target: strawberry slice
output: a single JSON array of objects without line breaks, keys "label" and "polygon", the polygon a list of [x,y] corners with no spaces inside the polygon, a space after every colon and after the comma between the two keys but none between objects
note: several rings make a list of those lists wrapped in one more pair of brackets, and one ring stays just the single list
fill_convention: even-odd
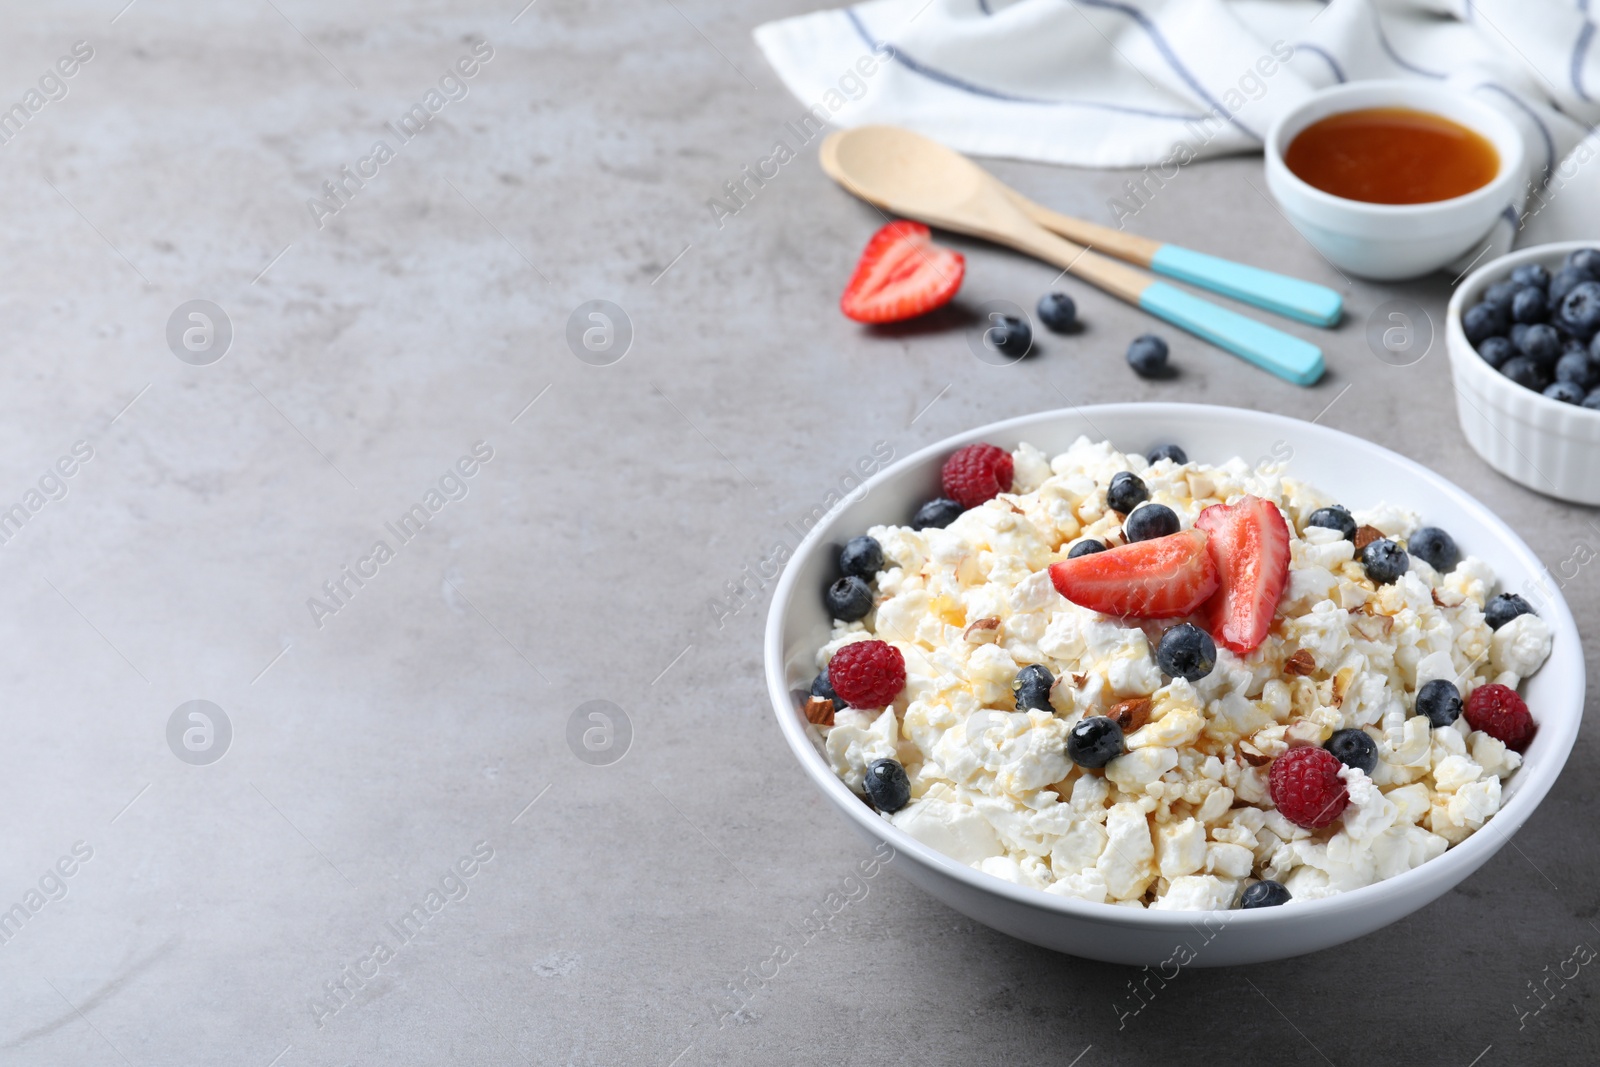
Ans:
[{"label": "strawberry slice", "polygon": [[1204,609],[1208,628],[1216,641],[1238,654],[1247,654],[1263,643],[1288,580],[1290,559],[1289,532],[1281,511],[1272,503],[1248,494],[1232,505],[1214,505],[1202,511],[1193,524],[1209,534],[1208,547],[1220,577],[1220,587]]},{"label": "strawberry slice", "polygon": [[1050,566],[1050,576],[1058,592],[1073,603],[1109,615],[1149,619],[1180,617],[1194,612],[1218,590],[1219,578],[1215,564],[1207,548],[1207,534],[1200,530],[1189,530],[1060,561]]},{"label": "strawberry slice", "polygon": [[895,220],[877,231],[869,241],[842,296],[840,306],[846,316],[858,322],[878,324],[909,319],[941,307],[953,298],[964,278],[964,257],[959,253],[932,245],[929,227],[911,220]]}]

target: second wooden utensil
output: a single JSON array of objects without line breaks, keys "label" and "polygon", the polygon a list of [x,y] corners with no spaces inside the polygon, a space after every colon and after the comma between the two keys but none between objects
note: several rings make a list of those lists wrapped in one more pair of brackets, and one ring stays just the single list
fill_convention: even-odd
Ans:
[{"label": "second wooden utensil", "polygon": [[943,228],[1001,243],[1060,267],[1126,301],[1215,344],[1295,384],[1310,385],[1320,378],[1325,367],[1319,347],[1155,279],[1047,231],[1025,213],[1005,187],[962,155],[944,149],[931,154],[926,147],[938,145],[908,131],[892,127],[863,127],[830,135],[819,150],[823,169],[850,192],[887,210]]}]

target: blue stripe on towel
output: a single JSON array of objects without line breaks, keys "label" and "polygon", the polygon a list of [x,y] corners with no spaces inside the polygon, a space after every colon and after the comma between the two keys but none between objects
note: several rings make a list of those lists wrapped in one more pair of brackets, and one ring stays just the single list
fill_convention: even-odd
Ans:
[{"label": "blue stripe on towel", "polygon": [[1484,82],[1475,87],[1491,89],[1501,94],[1515,106],[1526,114],[1535,124],[1539,130],[1545,146],[1546,158],[1544,173],[1546,177],[1553,173],[1555,164],[1555,149],[1552,135],[1542,119],[1535,110],[1514,93],[1499,84],[1491,82]]},{"label": "blue stripe on towel", "polygon": [[1583,87],[1583,69],[1587,56],[1587,52],[1595,32],[1595,23],[1586,20],[1574,45],[1570,68],[1570,78],[1575,91],[1584,102],[1593,102]]},{"label": "blue stripe on towel", "polygon": [[1291,46],[1296,52],[1303,49],[1319,56],[1328,64],[1335,76],[1338,83],[1343,84],[1347,82],[1347,78],[1339,64],[1332,55],[1319,46],[1307,43],[1299,43]]}]

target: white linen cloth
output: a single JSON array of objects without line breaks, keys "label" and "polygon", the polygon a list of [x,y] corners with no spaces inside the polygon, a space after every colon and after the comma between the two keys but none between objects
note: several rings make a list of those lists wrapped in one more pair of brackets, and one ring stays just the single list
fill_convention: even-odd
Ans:
[{"label": "white linen cloth", "polygon": [[1527,138],[1528,181],[1491,236],[1493,255],[1522,244],[1600,235],[1600,48],[1586,0],[1127,0],[871,0],[853,7],[821,11],[759,26],[754,38],[781,79],[816,118],[844,127],[874,123],[906,126],[964,152],[1082,166],[1170,168],[1210,156],[1258,151],[1273,120],[1320,87],[1370,78],[1412,78],[1455,84],[1510,116]]}]

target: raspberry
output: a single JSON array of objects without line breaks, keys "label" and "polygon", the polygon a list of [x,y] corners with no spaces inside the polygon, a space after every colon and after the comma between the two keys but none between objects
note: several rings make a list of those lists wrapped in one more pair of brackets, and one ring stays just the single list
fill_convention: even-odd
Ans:
[{"label": "raspberry", "polygon": [[977,443],[961,448],[948,458],[942,469],[942,482],[946,495],[965,508],[973,508],[1012,488],[1014,464],[1011,455],[999,447],[985,443]]},{"label": "raspberry", "polygon": [[1508,747],[1519,752],[1524,750],[1534,733],[1535,724],[1525,703],[1515,691],[1505,685],[1487,684],[1474,689],[1465,703],[1464,714],[1469,726],[1501,741]]},{"label": "raspberry", "polygon": [[906,679],[904,659],[900,651],[882,640],[851,642],[835,652],[827,667],[827,677],[837,696],[854,708],[878,708],[890,704],[904,687]]},{"label": "raspberry", "polygon": [[1277,808],[1291,822],[1308,829],[1315,829],[1329,825],[1343,812],[1349,801],[1345,783],[1338,775],[1342,765],[1338,758],[1323,748],[1312,746],[1303,746],[1290,749],[1272,763],[1269,776],[1269,792]]}]

